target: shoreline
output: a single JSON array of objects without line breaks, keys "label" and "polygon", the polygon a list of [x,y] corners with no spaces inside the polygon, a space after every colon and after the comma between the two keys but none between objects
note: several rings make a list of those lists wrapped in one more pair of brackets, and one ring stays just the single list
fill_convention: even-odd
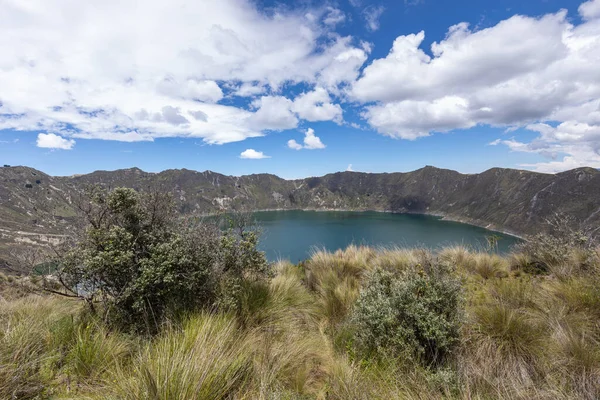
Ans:
[{"label": "shoreline", "polygon": [[[494,227],[493,224],[488,223],[487,226],[484,222],[480,222],[473,220],[466,220],[459,217],[455,217],[441,213],[415,212],[401,212],[389,210],[362,209],[360,210],[354,209],[330,208],[269,208],[265,209],[250,210],[251,213],[260,212],[279,212],[292,211],[315,212],[374,212],[390,214],[422,215],[436,217],[444,221],[454,222],[481,228],[485,229],[491,232],[501,233],[501,234],[514,237],[524,241],[527,239],[520,234],[500,228]],[[220,214],[216,212],[214,213],[204,213],[199,216],[203,217],[212,217]],[[237,210],[222,210],[222,213],[227,213]]]}]

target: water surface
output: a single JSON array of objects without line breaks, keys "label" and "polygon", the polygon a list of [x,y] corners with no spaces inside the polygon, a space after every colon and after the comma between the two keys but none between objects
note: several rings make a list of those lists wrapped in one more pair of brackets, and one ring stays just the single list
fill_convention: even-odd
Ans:
[{"label": "water surface", "polygon": [[253,214],[262,231],[260,247],[265,252],[269,260],[287,259],[293,262],[298,262],[308,258],[313,248],[324,248],[331,251],[346,247],[351,244],[378,246],[395,246],[408,247],[423,246],[434,249],[447,245],[462,244],[478,249],[487,248],[486,236],[494,235],[498,236],[498,252],[507,253],[510,247],[520,241],[518,238],[470,225],[448,221],[444,221],[437,217],[421,215],[381,213],[377,212],[353,212],[335,211],[331,212],[301,211],[266,211]]}]

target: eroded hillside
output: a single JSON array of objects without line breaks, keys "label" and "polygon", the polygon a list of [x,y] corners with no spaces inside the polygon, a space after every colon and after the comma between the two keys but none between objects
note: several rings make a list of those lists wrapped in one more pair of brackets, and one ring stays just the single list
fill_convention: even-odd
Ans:
[{"label": "eroded hillside", "polygon": [[554,175],[518,170],[494,168],[479,174],[464,174],[429,166],[412,172],[374,174],[355,172],[343,172],[297,180],[285,180],[271,174],[258,174],[239,177],[228,176],[208,171],[168,170],[158,173],[148,173],[136,168],[113,171],[97,171],[89,174],[67,177],[53,177],[28,167],[0,167],[0,259],[7,259],[11,248],[38,243],[55,243],[75,229],[77,218],[77,206],[85,187],[98,184],[111,188],[124,186],[140,190],[160,190],[172,192],[181,214],[206,213],[232,209],[318,209],[371,210],[436,214],[451,219],[519,234],[528,234],[544,229],[545,220],[555,213],[565,213],[571,215],[583,225],[592,228],[600,225],[600,172],[591,168],[581,168]]}]

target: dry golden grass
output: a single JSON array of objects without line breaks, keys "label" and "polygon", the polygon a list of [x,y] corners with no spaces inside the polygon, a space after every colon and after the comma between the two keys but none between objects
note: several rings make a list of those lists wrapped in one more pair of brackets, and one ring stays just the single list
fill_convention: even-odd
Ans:
[{"label": "dry golden grass", "polygon": [[[471,251],[458,245],[432,253],[422,249],[376,249],[354,246],[334,253],[316,251],[309,260],[296,266],[282,261],[275,266],[275,276],[267,283],[255,283],[244,288],[242,307],[236,316],[216,312],[191,315],[184,323],[173,323],[154,338],[136,338],[106,329],[101,322],[82,314],[80,305],[61,298],[34,296],[0,300],[0,399],[21,398],[159,399],[408,399],[600,399],[600,261],[574,252],[560,269],[555,267],[545,276],[526,271],[532,260],[523,254],[501,255]],[[376,362],[356,358],[352,350],[352,328],[347,322],[368,272],[378,268],[401,270],[415,266],[447,265],[463,279],[465,290],[465,316],[459,349],[454,359],[436,371],[400,360]]]}]

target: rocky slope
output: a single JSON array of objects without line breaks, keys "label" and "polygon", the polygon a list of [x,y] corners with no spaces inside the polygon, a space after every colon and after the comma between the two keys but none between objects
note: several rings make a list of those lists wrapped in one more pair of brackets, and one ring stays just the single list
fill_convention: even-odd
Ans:
[{"label": "rocky slope", "polygon": [[97,171],[89,174],[69,177],[53,177],[28,167],[0,167],[0,259],[6,259],[10,248],[37,243],[56,242],[71,231],[77,219],[76,200],[87,185],[100,184],[110,188],[123,186],[141,190],[157,188],[174,193],[180,213],[207,213],[235,208],[258,209],[318,209],[373,210],[435,214],[451,219],[518,234],[530,234],[544,228],[545,220],[557,212],[571,214],[584,226],[600,226],[600,172],[591,168],[581,168],[554,175],[518,170],[495,168],[479,174],[464,174],[429,166],[412,172],[371,174],[356,172],[343,172],[297,180],[285,180],[271,174],[258,174],[239,177],[227,176],[209,171],[169,170],[158,173],[146,173],[136,168],[113,171]]}]

